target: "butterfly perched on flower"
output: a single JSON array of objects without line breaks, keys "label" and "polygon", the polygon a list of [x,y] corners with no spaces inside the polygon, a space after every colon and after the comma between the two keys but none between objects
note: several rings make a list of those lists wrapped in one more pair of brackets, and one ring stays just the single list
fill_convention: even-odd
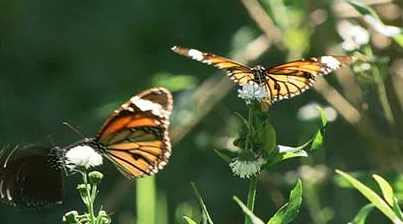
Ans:
[{"label": "butterfly perched on flower", "polygon": [[142,92],[134,96],[128,101],[123,104],[110,115],[105,121],[94,138],[86,138],[66,148],[66,152],[78,146],[89,146],[113,162],[120,171],[126,176],[130,178],[141,177],[154,174],[160,170],[166,165],[171,154],[171,146],[168,132],[169,120],[173,105],[173,101],[171,93],[166,88],[153,88]]},{"label": "butterfly perched on flower", "polygon": [[7,149],[2,149],[0,155],[0,201],[10,205],[23,207],[32,209],[36,209],[54,204],[61,204],[63,200],[63,186],[62,173],[63,165],[61,159],[60,149],[56,147],[52,148],[43,147],[38,145],[28,145],[23,147],[16,147],[9,153]]},{"label": "butterfly perched on flower", "polygon": [[304,59],[293,61],[267,68],[260,65],[254,67],[250,67],[226,58],[194,49],[176,46],[171,48],[176,53],[213,66],[226,71],[227,75],[235,82],[241,86],[255,83],[264,88],[268,93],[264,101],[270,104],[276,101],[293,97],[302,93],[311,87],[318,77],[329,73],[345,65],[351,64],[355,59],[350,56],[329,56],[313,57],[309,59]]}]

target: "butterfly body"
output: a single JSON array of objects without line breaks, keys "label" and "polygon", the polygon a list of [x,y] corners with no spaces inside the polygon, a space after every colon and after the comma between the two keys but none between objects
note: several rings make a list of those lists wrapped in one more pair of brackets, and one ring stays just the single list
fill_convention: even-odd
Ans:
[{"label": "butterfly body", "polygon": [[252,67],[247,66],[232,60],[216,55],[189,48],[175,46],[171,49],[176,53],[213,66],[226,71],[227,75],[236,83],[241,86],[255,83],[264,88],[268,93],[265,101],[270,104],[276,101],[292,97],[301,94],[312,86],[318,76],[325,75],[345,65],[351,64],[355,58],[348,56],[327,56],[315,57],[308,59],[304,59],[293,61],[267,68],[259,65]]}]

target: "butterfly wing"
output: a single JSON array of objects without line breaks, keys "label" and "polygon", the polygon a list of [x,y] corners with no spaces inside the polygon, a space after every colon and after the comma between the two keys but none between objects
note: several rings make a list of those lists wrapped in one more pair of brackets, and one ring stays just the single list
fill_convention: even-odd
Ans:
[{"label": "butterfly wing", "polygon": [[341,66],[351,64],[354,60],[354,58],[349,56],[323,56],[305,59],[294,61],[279,65],[266,69],[266,79],[264,86],[269,94],[268,101],[272,102],[292,97],[300,94],[309,89],[316,80],[317,77],[327,74],[341,67]]},{"label": "butterfly wing", "polygon": [[5,154],[0,155],[0,200],[4,203],[33,209],[37,209],[48,205],[57,204],[61,204],[63,199],[63,185],[60,159],[54,158],[53,150],[56,150],[37,146],[31,146],[23,148],[24,151],[41,151],[48,154],[40,154],[20,155],[12,157]]},{"label": "butterfly wing", "polygon": [[173,102],[171,93],[167,90],[163,88],[152,88],[141,93],[133,97],[114,112],[104,123],[100,129],[96,141],[104,146],[103,154],[112,161],[119,169],[122,173],[131,178],[140,177],[156,173],[166,165],[171,154],[171,146],[168,134],[169,119],[172,109]]},{"label": "butterfly wing", "polygon": [[199,50],[188,48],[175,46],[171,49],[175,52],[179,54],[207,64],[218,68],[226,71],[228,76],[235,82],[241,86],[253,82],[254,76],[250,68],[242,64],[226,58],[212,54],[199,51]]}]

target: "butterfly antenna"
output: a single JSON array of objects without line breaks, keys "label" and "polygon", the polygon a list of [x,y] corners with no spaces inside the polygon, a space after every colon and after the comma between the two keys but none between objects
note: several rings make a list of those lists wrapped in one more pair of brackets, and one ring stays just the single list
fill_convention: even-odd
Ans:
[{"label": "butterfly antenna", "polygon": [[86,139],[86,136],[83,135],[81,131],[77,128],[71,125],[67,122],[63,122],[62,124],[66,126],[82,137],[84,139]]}]

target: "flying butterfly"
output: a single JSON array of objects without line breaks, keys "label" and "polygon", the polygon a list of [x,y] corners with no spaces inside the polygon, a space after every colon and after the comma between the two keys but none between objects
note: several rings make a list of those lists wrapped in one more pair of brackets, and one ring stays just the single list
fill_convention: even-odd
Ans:
[{"label": "flying butterfly", "polygon": [[171,48],[176,53],[213,66],[226,71],[227,75],[240,86],[256,83],[260,86],[264,87],[268,94],[265,100],[270,104],[276,101],[293,97],[302,93],[311,87],[318,77],[329,73],[339,68],[344,65],[350,65],[355,59],[350,56],[329,56],[313,57],[309,59],[302,59],[266,68],[260,65],[254,67],[250,67],[226,58],[194,49],[176,46]]},{"label": "flying butterfly", "polygon": [[173,105],[173,101],[171,93],[166,88],[153,88],[142,92],[123,104],[110,115],[104,122],[98,132],[97,136],[93,138],[87,138],[72,145],[67,147],[66,151],[76,146],[83,145],[87,145],[93,148],[100,153],[113,162],[119,170],[126,176],[130,178],[141,177],[154,174],[160,170],[166,165],[171,154],[171,146],[168,132],[169,120]]},{"label": "flying butterfly", "polygon": [[63,200],[63,188],[62,171],[63,165],[61,160],[60,149],[56,147],[50,148],[34,145],[29,145],[22,147],[17,146],[10,152],[3,148],[0,153],[0,201],[7,204],[32,209],[38,209],[50,205],[57,204],[61,204]]}]

